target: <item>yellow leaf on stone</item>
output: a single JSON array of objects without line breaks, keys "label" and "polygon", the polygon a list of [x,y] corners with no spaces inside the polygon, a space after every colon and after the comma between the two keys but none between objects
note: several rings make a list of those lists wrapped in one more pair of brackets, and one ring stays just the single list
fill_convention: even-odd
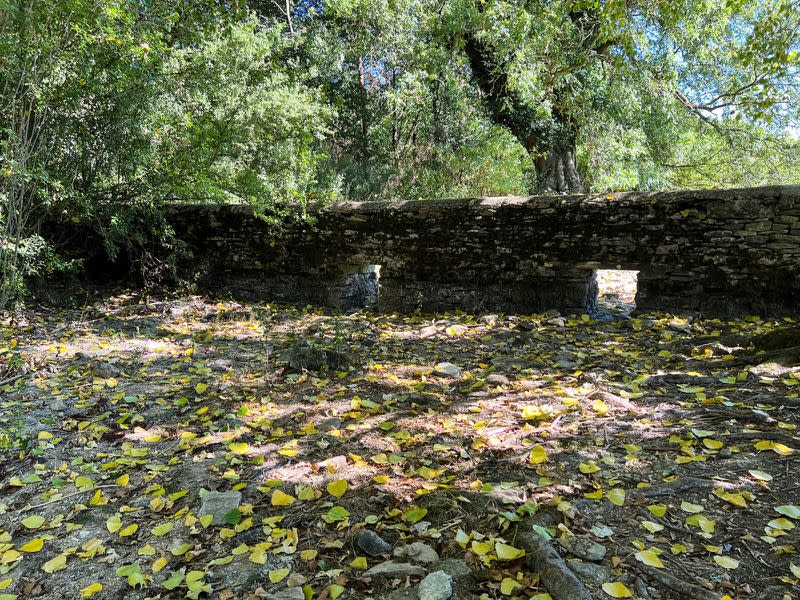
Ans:
[{"label": "yellow leaf on stone", "polygon": [[305,486],[298,490],[295,488],[296,493],[299,500],[303,501],[314,500],[317,496],[317,494],[313,488],[309,486]]},{"label": "yellow leaf on stone", "polygon": [[495,552],[499,560],[514,560],[525,555],[525,550],[516,548],[512,546],[499,542],[495,546]]},{"label": "yellow leaf on stone", "polygon": [[80,598],[89,598],[103,590],[103,586],[100,582],[95,582],[85,587],[80,590]]},{"label": "yellow leaf on stone", "polygon": [[29,529],[37,529],[41,527],[46,521],[44,517],[37,515],[32,515],[26,518],[21,521],[21,524],[25,527]]},{"label": "yellow leaf on stone", "polygon": [[74,482],[75,487],[80,491],[86,491],[94,488],[94,484],[92,480],[88,477],[84,476],[78,476]]},{"label": "yellow leaf on stone", "polygon": [[584,474],[589,474],[594,473],[600,470],[600,468],[594,461],[590,461],[587,463],[580,463],[579,468],[580,472]]},{"label": "yellow leaf on stone", "polygon": [[349,563],[350,567],[357,570],[366,570],[368,567],[367,559],[364,557],[358,557]]},{"label": "yellow leaf on stone", "polygon": [[204,393],[208,388],[208,384],[204,383],[197,383],[194,388],[196,393],[199,395]]},{"label": "yellow leaf on stone", "polygon": [[602,400],[597,399],[592,406],[593,411],[599,415],[604,416],[608,414],[610,409],[606,403]]},{"label": "yellow leaf on stone", "polygon": [[685,522],[690,525],[697,526],[705,533],[713,533],[715,529],[715,521],[709,519],[704,516],[699,514],[688,516]]},{"label": "yellow leaf on stone", "polygon": [[529,454],[529,462],[533,464],[541,464],[547,460],[547,452],[545,448],[541,445],[537,445],[532,448]]},{"label": "yellow leaf on stone", "polygon": [[61,570],[65,568],[67,563],[67,556],[64,554],[60,554],[52,559],[46,562],[42,565],[42,569],[47,573],[51,574],[57,571]]},{"label": "yellow leaf on stone", "polygon": [[152,534],[156,536],[161,537],[171,532],[174,527],[174,521],[169,521],[155,527],[151,530]]},{"label": "yellow leaf on stone", "polygon": [[800,507],[793,505],[782,505],[775,508],[776,512],[783,515],[787,516],[793,519],[800,519]]},{"label": "yellow leaf on stone", "polygon": [[484,556],[488,554],[492,549],[492,545],[488,542],[479,542],[473,540],[470,547],[473,553],[479,556]]},{"label": "yellow leaf on stone", "polygon": [[772,448],[773,451],[783,456],[787,456],[793,454],[795,450],[783,444],[775,442]]},{"label": "yellow leaf on stone", "polygon": [[758,470],[749,470],[748,473],[754,478],[760,481],[766,481],[764,482],[772,481],[773,477],[768,473]]},{"label": "yellow leaf on stone", "polygon": [[713,560],[714,558],[715,563],[724,568],[730,570],[736,569],[739,565],[739,561],[728,556],[714,555]]},{"label": "yellow leaf on stone", "polygon": [[[195,592],[204,588],[204,584],[203,580],[207,574],[204,571],[194,570],[187,573],[186,578],[186,584],[189,590]],[[208,587],[207,591],[210,592],[212,588]]]},{"label": "yellow leaf on stone", "polygon": [[290,568],[284,568],[282,569],[278,569],[269,571],[269,579],[273,584],[278,583],[287,577],[290,571]]},{"label": "yellow leaf on stone", "polygon": [[657,504],[655,505],[649,505],[647,508],[650,513],[657,517],[662,517],[666,514],[667,506],[662,504]]},{"label": "yellow leaf on stone", "polygon": [[0,590],[4,590],[8,588],[13,583],[13,579],[12,577],[8,577],[8,578],[1,580],[0,581]]},{"label": "yellow leaf on stone", "polygon": [[503,595],[511,596],[517,589],[521,589],[522,585],[512,578],[507,577],[502,580],[500,587],[500,590]]},{"label": "yellow leaf on stone", "polygon": [[208,528],[211,524],[213,520],[213,515],[209,514],[200,517],[199,520],[201,524],[204,528]]},{"label": "yellow leaf on stone", "polygon": [[633,597],[632,592],[621,582],[605,582],[602,586],[602,590],[611,597],[616,598],[628,598]]},{"label": "yellow leaf on stone", "polygon": [[18,548],[21,552],[32,553],[39,552],[43,548],[44,542],[43,538],[35,538],[23,545]]},{"label": "yellow leaf on stone", "polygon": [[241,454],[246,454],[249,450],[249,445],[245,442],[236,442],[229,444],[228,449],[233,453],[243,455]]},{"label": "yellow leaf on stone", "polygon": [[92,506],[104,505],[108,503],[108,499],[104,496],[101,489],[97,489],[94,494],[89,503]]},{"label": "yellow leaf on stone", "polygon": [[795,528],[795,524],[787,518],[776,518],[778,519],[771,520],[768,524],[768,526],[778,530],[787,531],[791,530]]},{"label": "yellow leaf on stone", "polygon": [[331,584],[327,589],[329,595],[331,600],[335,600],[346,590],[343,586],[336,584]]},{"label": "yellow leaf on stone", "polygon": [[418,468],[417,470],[417,474],[426,479],[431,480],[435,478],[442,473],[445,469],[435,470],[425,466]]},{"label": "yellow leaf on stone", "polygon": [[169,562],[167,557],[163,556],[153,561],[151,568],[154,573],[160,572]]},{"label": "yellow leaf on stone", "polygon": [[120,486],[127,486],[130,478],[128,474],[123,474],[116,479],[116,484]]},{"label": "yellow leaf on stone", "polygon": [[277,489],[273,491],[271,498],[271,504],[274,506],[289,506],[295,502],[295,498],[292,496],[283,492]]},{"label": "yellow leaf on stone", "polygon": [[373,481],[376,483],[380,485],[385,484],[389,482],[389,476],[385,475],[379,475],[381,476],[377,476],[373,477]]},{"label": "yellow leaf on stone", "polygon": [[133,535],[138,529],[138,524],[131,524],[120,531],[119,534],[120,537],[125,537]]},{"label": "yellow leaf on stone", "polygon": [[793,454],[795,450],[785,445],[780,443],[767,440],[760,440],[753,445],[758,450],[772,450],[777,453],[781,455],[785,456]]},{"label": "yellow leaf on stone", "polygon": [[724,492],[722,489],[715,489],[713,493],[719,498],[736,506],[742,508],[747,508],[747,503],[745,499],[741,494],[729,493]]},{"label": "yellow leaf on stone", "polygon": [[703,438],[703,445],[707,448],[713,450],[721,449],[724,445],[724,443],[720,441],[709,438]]},{"label": "yellow leaf on stone", "polygon": [[621,506],[624,505],[625,499],[625,490],[620,488],[615,488],[608,491],[605,495],[607,499],[617,506]]},{"label": "yellow leaf on stone", "polygon": [[588,499],[598,499],[602,498],[603,494],[603,492],[602,488],[598,488],[598,489],[592,492],[590,492],[584,493],[584,497]]},{"label": "yellow leaf on stone", "polygon": [[328,483],[326,487],[327,491],[333,496],[338,498],[344,495],[348,487],[348,482],[345,480],[335,480]]},{"label": "yellow leaf on stone", "polygon": [[680,506],[683,511],[691,514],[695,514],[704,511],[704,507],[701,505],[691,503],[686,501],[682,501]]},{"label": "yellow leaf on stone", "polygon": [[657,568],[663,568],[664,564],[655,552],[651,550],[643,550],[636,553],[635,556],[636,559],[645,564]]},{"label": "yellow leaf on stone", "polygon": [[682,544],[678,543],[676,543],[671,546],[670,550],[671,550],[672,554],[677,555],[679,554],[688,552],[688,551],[687,547]]},{"label": "yellow leaf on stone", "polygon": [[652,533],[655,533],[663,530],[664,526],[658,523],[650,521],[643,521],[640,526],[646,529]]},{"label": "yellow leaf on stone", "polygon": [[315,549],[308,549],[301,551],[300,555],[302,560],[309,561],[315,559],[319,552]]}]

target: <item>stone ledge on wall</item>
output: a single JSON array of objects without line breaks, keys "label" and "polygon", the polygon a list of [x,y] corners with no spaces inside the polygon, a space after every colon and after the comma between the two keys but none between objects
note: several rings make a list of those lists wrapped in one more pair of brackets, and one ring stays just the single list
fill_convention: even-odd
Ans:
[{"label": "stone ledge on wall", "polygon": [[278,236],[246,206],[191,204],[171,207],[168,218],[180,239],[189,247],[191,257],[182,269],[198,274],[201,287],[254,299],[346,308],[349,296],[345,281],[373,265],[381,265],[379,309],[398,311],[462,309],[471,311],[538,312],[552,308],[576,313],[588,308],[596,296],[592,270],[599,268],[640,270],[637,303],[640,309],[728,316],[745,314],[798,315],[800,303],[800,185],[740,189],[663,192],[634,192],[584,196],[514,197],[412,201],[345,202],[311,209],[315,224],[287,223]]}]

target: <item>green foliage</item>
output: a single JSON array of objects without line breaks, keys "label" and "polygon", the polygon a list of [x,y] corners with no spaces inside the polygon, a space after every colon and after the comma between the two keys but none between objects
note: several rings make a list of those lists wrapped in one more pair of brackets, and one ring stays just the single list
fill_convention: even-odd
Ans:
[{"label": "green foliage", "polygon": [[[409,198],[526,193],[538,189],[549,154],[563,148],[575,155],[584,186],[590,191],[784,183],[800,179],[798,136],[800,129],[800,7],[791,0],[636,0],[510,1],[346,0],[232,3],[197,0],[122,2],[107,0],[0,0],[0,219],[6,292],[18,296],[24,284],[15,277],[39,220],[49,215],[88,226],[101,234],[110,256],[128,255],[145,266],[144,279],[167,277],[177,246],[161,212],[168,202],[246,202],[275,224],[288,217],[307,218],[306,203],[338,199]],[[482,82],[475,69],[486,59]]]},{"label": "green foliage", "polygon": [[[0,57],[0,88],[8,92],[0,103],[0,122],[13,122],[16,114],[38,115],[36,140],[23,147],[30,157],[23,170],[8,150],[3,166],[5,215],[9,213],[11,190],[18,190],[26,211],[21,238],[36,230],[37,220],[48,214],[86,225],[101,233],[110,257],[127,254],[146,267],[145,278],[162,278],[170,267],[165,261],[175,243],[160,211],[165,203],[177,201],[251,202],[266,216],[290,213],[310,199],[330,196],[330,187],[318,184],[317,165],[323,156],[320,144],[330,111],[318,101],[318,93],[305,85],[304,78],[285,63],[282,29],[273,22],[259,23],[246,12],[202,0],[171,2],[126,3],[77,0],[43,3],[32,0],[0,1]],[[14,131],[7,130],[0,138],[3,149],[13,148]],[[23,259],[14,242],[11,251]]]}]

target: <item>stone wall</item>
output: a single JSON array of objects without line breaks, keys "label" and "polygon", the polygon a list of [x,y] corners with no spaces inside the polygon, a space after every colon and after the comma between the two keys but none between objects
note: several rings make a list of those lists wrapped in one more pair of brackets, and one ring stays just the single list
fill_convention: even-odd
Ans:
[{"label": "stone wall", "polygon": [[685,311],[724,316],[745,314],[800,315],[800,185],[751,189],[612,194],[593,196],[524,197],[388,202],[344,203],[313,209],[314,225],[287,224],[277,236],[245,206],[191,205],[173,207],[169,218],[179,237],[187,243],[192,255],[184,267],[206,289],[254,299],[344,307],[353,293],[346,285],[348,278],[372,265],[381,265],[379,309],[436,311],[455,308],[473,311],[537,312],[551,308],[567,311],[584,311],[596,294],[592,270],[602,268],[640,270],[636,307],[646,310]]}]

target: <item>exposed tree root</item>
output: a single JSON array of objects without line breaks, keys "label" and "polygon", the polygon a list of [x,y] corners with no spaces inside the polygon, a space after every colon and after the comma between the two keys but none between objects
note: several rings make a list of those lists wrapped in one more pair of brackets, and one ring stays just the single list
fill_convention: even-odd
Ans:
[{"label": "exposed tree root", "polygon": [[633,568],[641,573],[649,579],[657,581],[660,585],[669,589],[683,598],[690,600],[720,600],[720,595],[707,589],[702,587],[677,578],[662,570],[642,564],[635,560],[627,563]]},{"label": "exposed tree root", "polygon": [[678,479],[660,484],[654,485],[650,487],[632,490],[630,494],[638,494],[644,497],[649,498],[664,496],[670,496],[683,493],[690,490],[699,489],[704,489],[711,490],[717,485],[714,481],[710,480],[691,477],[682,477]]},{"label": "exposed tree root", "polygon": [[767,440],[778,442],[785,444],[791,444],[795,447],[800,446],[800,438],[777,431],[769,431],[763,432],[758,431],[754,432],[740,432],[732,433],[724,438],[729,441]]},{"label": "exposed tree root", "polygon": [[539,573],[541,582],[555,600],[594,600],[592,595],[563,559],[550,542],[533,532],[519,532],[515,539],[524,549],[533,570]]},{"label": "exposed tree root", "polygon": [[776,396],[764,394],[760,394],[749,399],[753,404],[762,404],[774,406],[800,407],[800,398],[792,398],[785,396]]},{"label": "exposed tree root", "polygon": [[710,361],[691,361],[687,363],[687,368],[698,368],[725,369],[750,365],[756,365],[770,362],[774,362],[786,367],[790,367],[800,365],[800,346],[785,348],[754,353],[749,351],[738,355],[731,359]]},{"label": "exposed tree root", "polygon": [[644,412],[645,408],[617,395],[602,389],[597,389],[587,396],[590,399],[598,399],[610,405],[625,411],[638,414]]}]

